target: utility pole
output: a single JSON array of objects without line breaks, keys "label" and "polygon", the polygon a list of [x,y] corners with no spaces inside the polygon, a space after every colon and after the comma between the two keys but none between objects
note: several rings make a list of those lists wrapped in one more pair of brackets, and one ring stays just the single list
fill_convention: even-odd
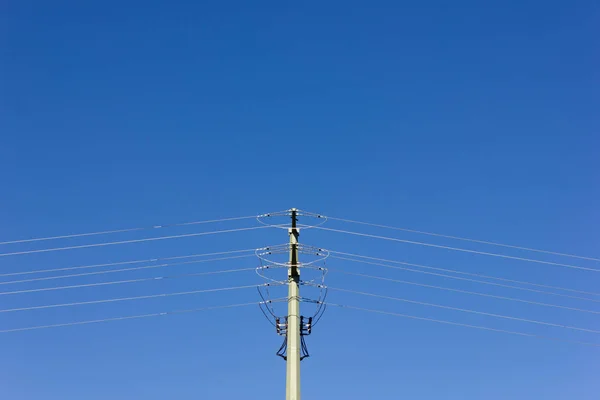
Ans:
[{"label": "utility pole", "polygon": [[299,231],[297,227],[297,209],[293,208],[291,211],[291,227],[289,231],[290,254],[289,258],[288,279],[288,306],[287,329],[286,389],[286,400],[300,400],[300,367],[301,355],[300,348],[301,344],[300,329],[300,302],[299,291],[300,277],[298,265],[298,243]]}]

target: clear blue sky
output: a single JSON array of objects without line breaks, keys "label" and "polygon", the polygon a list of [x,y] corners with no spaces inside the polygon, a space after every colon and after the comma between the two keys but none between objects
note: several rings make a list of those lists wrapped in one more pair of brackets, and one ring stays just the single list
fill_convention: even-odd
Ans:
[{"label": "clear blue sky", "polygon": [[[343,217],[595,256],[600,236],[599,33],[600,6],[595,1],[309,2],[7,1],[0,6],[0,240],[253,214],[295,207]],[[284,363],[274,355],[281,341],[255,307],[0,335],[0,397],[8,399],[187,399],[282,398],[285,380]],[[308,399],[598,399],[598,349],[332,308],[307,342],[313,356],[303,363],[303,394]],[[300,236],[303,242],[338,250],[596,291],[600,280],[596,273],[482,257],[308,230]],[[6,272],[255,247],[287,241],[285,232],[259,232],[3,258],[0,267]],[[522,317],[600,329],[598,316],[496,301],[330,274],[330,285]],[[0,329],[256,300],[255,291],[236,292],[0,315]],[[254,283],[253,274],[235,275],[84,290],[1,296],[0,308],[4,308]],[[598,336],[332,292],[330,301],[599,343]],[[523,293],[331,260],[331,267],[593,309],[596,304]],[[418,240],[430,239],[333,223],[329,226]],[[256,266],[251,259],[214,264],[213,269]],[[598,267],[592,262],[545,257],[557,261]],[[2,252],[34,248],[30,246],[2,246]],[[157,271],[120,277],[153,276]],[[173,233],[199,232],[198,226]]]}]

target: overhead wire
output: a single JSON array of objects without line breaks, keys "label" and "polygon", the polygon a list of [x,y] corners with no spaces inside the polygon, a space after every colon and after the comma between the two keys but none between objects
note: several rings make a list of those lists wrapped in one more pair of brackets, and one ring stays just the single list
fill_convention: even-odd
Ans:
[{"label": "overhead wire", "polygon": [[246,254],[248,255],[243,255],[205,259],[173,263],[167,263],[147,265],[128,268],[123,268],[108,270],[74,274],[70,274],[46,277],[0,282],[1,285],[24,283],[69,278],[87,276],[126,272],[139,270],[152,269],[182,265],[186,265],[209,262],[227,260],[244,258],[253,257],[253,254]]},{"label": "overhead wire", "polygon": [[600,258],[590,257],[566,253],[544,250],[496,242],[469,238],[436,233],[429,232],[381,224],[359,221],[348,219],[325,216],[330,220],[332,220],[381,228],[406,232],[443,238],[495,246],[540,253],[559,256],[592,261],[600,261]]},{"label": "overhead wire", "polygon": [[600,334],[599,330],[590,329],[542,321],[510,316],[467,309],[413,300],[390,296],[341,288],[330,286],[328,289],[336,291],[384,299],[431,307],[449,310],[498,318],[511,320],[515,321],[547,326],[580,331],[589,333]]},{"label": "overhead wire", "polygon": [[190,313],[204,311],[222,309],[241,307],[260,304],[257,302],[249,302],[247,303],[242,303],[227,305],[206,307],[190,309],[186,309],[154,313],[108,318],[92,320],[80,321],[65,323],[33,326],[29,327],[9,329],[0,330],[0,333],[4,333],[26,331],[51,328],[73,326],[99,323],[115,321],[119,321],[137,319],[186,313]]},{"label": "overhead wire", "polygon": [[51,287],[32,289],[21,290],[5,292],[0,292],[0,295],[8,295],[28,293],[52,291],[81,288],[104,286],[108,286],[120,284],[137,283],[141,282],[162,280],[169,279],[175,279],[184,277],[188,277],[209,275],[249,271],[254,271],[256,268],[242,268],[238,269],[212,271],[165,276],[142,278],[125,280],[104,282],[85,284],[71,285],[67,286]]},{"label": "overhead wire", "polygon": [[251,227],[232,229],[184,234],[156,237],[109,242],[96,243],[90,244],[51,248],[32,250],[22,251],[7,253],[0,253],[0,257],[29,254],[78,249],[98,247],[125,244],[146,242],[153,241],[171,239],[211,235],[238,232],[269,228],[272,226],[256,226]]},{"label": "overhead wire", "polygon": [[476,325],[461,323],[450,321],[404,314],[380,310],[333,303],[326,303],[327,305],[336,307],[356,310],[400,317],[411,319],[431,322],[469,328],[521,336],[540,339],[570,343],[594,347],[600,347],[600,344],[553,337],[529,333],[500,329]]},{"label": "overhead wire", "polygon": [[44,305],[7,309],[0,309],[0,313],[4,313],[35,310],[54,308],[77,306],[83,305],[100,304],[118,302],[167,297],[207,293],[236,290],[251,288],[254,288],[265,284],[260,284],[258,285],[249,285],[241,286],[199,290],[179,292],[137,296],[106,299],[98,300],[64,303]]},{"label": "overhead wire", "polygon": [[[270,324],[274,327],[276,327],[276,324],[272,321],[277,318],[273,311],[271,309],[268,305],[265,304],[265,306],[270,314],[271,314],[272,318],[268,316],[264,309],[263,308],[262,304],[260,304],[259,303],[259,308],[264,316]],[[257,286],[257,290],[262,300],[262,301],[263,305],[267,300],[260,290],[260,286]]]},{"label": "overhead wire", "polygon": [[486,293],[476,292],[433,285],[425,284],[409,281],[359,273],[350,272],[342,270],[329,268],[330,271],[337,272],[347,275],[367,278],[416,286],[465,294],[511,301],[534,305],[568,310],[594,314],[600,314],[600,311],[597,311],[566,306],[548,303],[533,301],[511,297],[495,295]]},{"label": "overhead wire", "polygon": [[[351,258],[335,256],[331,256],[331,258],[366,264],[381,266],[388,268],[401,270],[446,278],[494,286],[514,289],[519,290],[550,295],[555,296],[575,299],[593,302],[600,303],[600,300],[583,297],[575,296],[559,293],[551,292],[543,290],[527,288],[511,285],[502,284],[474,279],[455,276],[433,272],[418,270],[404,267],[387,265],[386,264],[362,260],[356,260]],[[419,265],[411,264],[419,267]]]},{"label": "overhead wire", "polygon": [[242,249],[244,250],[239,250],[216,252],[209,253],[178,256],[164,257],[116,262],[100,264],[94,264],[60,268],[44,269],[0,274],[0,277],[14,276],[36,274],[83,269],[88,269],[113,266],[162,261],[209,256],[233,254],[247,252],[255,252],[257,249]]},{"label": "overhead wire", "polygon": [[482,274],[477,273],[473,273],[451,269],[435,267],[387,259],[367,256],[344,252],[341,252],[329,250],[331,254],[338,254],[370,260],[378,261],[411,266],[427,269],[454,273],[458,274],[502,281],[507,282],[533,286],[576,293],[596,296],[600,296],[600,293],[562,287],[542,284],[525,281],[504,278]]},{"label": "overhead wire", "polygon": [[579,266],[575,265],[559,263],[528,258],[512,256],[494,253],[473,250],[422,242],[408,240],[377,235],[363,233],[337,229],[329,228],[320,226],[313,228],[320,230],[341,233],[358,236],[378,239],[416,245],[449,250],[474,254],[490,256],[502,258],[522,261],[569,268],[588,271],[600,272],[600,269]]},{"label": "overhead wire", "polygon": [[254,216],[244,216],[242,217],[234,217],[200,221],[195,221],[180,223],[166,224],[132,228],[127,228],[121,229],[100,231],[84,233],[62,235],[49,237],[41,237],[26,239],[13,240],[0,242],[0,245],[27,243],[39,241],[45,241],[63,239],[84,237],[120,233],[124,233],[138,231],[150,230],[173,227],[178,227],[203,224],[225,222],[257,218]]}]

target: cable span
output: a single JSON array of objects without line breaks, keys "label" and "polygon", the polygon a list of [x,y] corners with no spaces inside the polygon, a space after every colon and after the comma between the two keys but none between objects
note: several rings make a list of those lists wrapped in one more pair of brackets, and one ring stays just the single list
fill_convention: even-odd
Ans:
[{"label": "cable span", "polygon": [[[535,283],[524,281],[503,278],[487,275],[442,268],[428,266],[392,260],[349,253],[333,251],[329,252],[333,254],[338,254],[372,260],[404,265],[412,266],[420,268],[449,272],[458,274],[502,281],[539,287],[576,293],[596,296],[600,296],[600,293],[591,292],[555,286]],[[377,266],[382,264],[373,264]]]},{"label": "cable span", "polygon": [[330,306],[363,311],[400,317],[424,321],[434,322],[438,323],[483,330],[509,334],[540,339],[564,342],[596,347],[600,347],[600,344],[587,342],[577,341],[534,334],[493,328],[476,325],[465,324],[444,320],[422,317],[411,315],[391,312],[347,305],[331,303],[324,303]]},{"label": "cable span", "polygon": [[254,288],[258,286],[263,286],[266,284],[262,284],[258,285],[247,285],[243,286],[209,289],[198,290],[182,292],[166,293],[151,295],[147,295],[131,297],[116,298],[90,301],[55,304],[27,307],[7,309],[1,309],[0,313],[35,310],[42,309],[65,307],[84,305],[109,303],[116,302],[127,301],[165,297],[197,294],[244,289],[249,288]]},{"label": "cable span", "polygon": [[84,233],[63,235],[48,237],[41,237],[28,239],[24,239],[0,242],[0,245],[16,244],[21,243],[27,243],[39,241],[45,241],[63,239],[82,237],[101,235],[138,231],[158,229],[172,227],[195,225],[213,223],[232,221],[256,218],[256,216],[247,216],[243,217],[235,217],[219,219],[199,221],[195,221],[182,223],[167,224],[150,226],[144,227],[128,228],[113,230],[100,231]]},{"label": "cable span", "polygon": [[167,276],[144,278],[126,280],[105,282],[56,287],[52,287],[5,292],[0,292],[0,295],[7,295],[27,293],[61,290],[78,288],[82,288],[102,286],[107,286],[119,284],[134,283],[167,279],[175,279],[185,277],[200,276],[218,274],[246,271],[255,271],[255,268],[241,268],[243,269],[238,269],[214,271]]},{"label": "cable span", "polygon": [[316,229],[359,236],[385,240],[436,248],[463,252],[482,255],[504,258],[548,265],[559,266],[569,268],[596,272],[600,272],[600,269],[584,267],[575,265],[565,264],[539,260],[505,255],[499,254],[459,248],[455,247],[445,246],[422,242],[413,241],[376,235],[362,233],[336,229],[321,227],[314,227]]},{"label": "cable span", "polygon": [[338,221],[369,226],[418,234],[444,238],[482,244],[502,247],[514,249],[534,252],[552,255],[574,258],[593,261],[600,261],[600,258],[588,257],[565,253],[543,250],[532,248],[506,244],[495,242],[468,238],[449,235],[397,227],[386,225],[352,220],[327,216],[328,219]]},{"label": "cable span", "polygon": [[203,311],[231,308],[241,307],[260,304],[259,302],[251,302],[247,303],[243,303],[219,306],[205,307],[201,308],[178,310],[146,314],[128,316],[109,318],[93,320],[81,321],[66,323],[36,326],[20,328],[0,330],[0,333],[5,333],[43,329],[90,324],[114,321],[120,321],[125,320],[146,318],[158,316],[162,316]]},{"label": "cable span", "polygon": [[0,277],[26,275],[44,273],[82,269],[87,269],[112,266],[132,264],[141,263],[163,261],[197,257],[201,257],[217,255],[223,255],[247,252],[255,252],[256,249],[247,249],[245,250],[239,250],[197,254],[181,256],[165,257],[127,261],[100,264],[96,264],[59,268],[28,271],[0,274]]},{"label": "cable span", "polygon": [[242,228],[195,233],[156,237],[110,242],[96,243],[84,245],[71,246],[54,248],[50,248],[34,250],[6,253],[0,253],[0,257],[19,255],[38,253],[67,250],[87,248],[124,244],[137,243],[169,239],[174,239],[210,235],[246,231],[259,229],[270,228],[270,226],[258,226],[254,227]]},{"label": "cable span", "polygon": [[438,276],[451,279],[477,283],[520,290],[551,295],[556,296],[576,299],[600,303],[600,300],[581,297],[545,291],[543,290],[526,288],[515,286],[484,281],[469,278],[465,278],[443,274],[432,272],[417,270],[405,267],[393,266],[362,260],[356,260],[344,257],[332,256],[332,258],[366,264],[382,266],[389,268],[402,270],[435,276]]},{"label": "cable span", "polygon": [[432,285],[418,283],[414,282],[376,276],[358,273],[347,272],[342,270],[333,269],[329,268],[330,271],[333,271],[348,275],[356,276],[392,282],[399,283],[428,288],[466,294],[512,301],[535,305],[547,307],[564,309],[568,310],[594,314],[600,314],[600,311],[596,311],[558,305],[555,304],[538,302],[521,299],[478,292],[475,292]]},{"label": "cable span", "polygon": [[432,307],[456,311],[505,319],[535,324],[574,330],[591,333],[600,334],[600,331],[591,329],[583,328],[560,324],[522,318],[485,312],[442,305],[440,304],[430,303],[418,301],[395,297],[383,295],[340,288],[330,287],[328,289],[344,292],[385,299]]},{"label": "cable span", "polygon": [[4,282],[0,282],[0,285],[15,284],[20,283],[40,281],[59,279],[63,279],[75,277],[87,276],[132,271],[139,270],[160,268],[173,266],[195,264],[216,261],[253,257],[252,253],[251,254],[243,255],[197,260],[173,263],[169,263],[146,265],[137,267],[125,268],[102,271],[91,272],[75,274],[60,275],[56,276],[37,278]]}]

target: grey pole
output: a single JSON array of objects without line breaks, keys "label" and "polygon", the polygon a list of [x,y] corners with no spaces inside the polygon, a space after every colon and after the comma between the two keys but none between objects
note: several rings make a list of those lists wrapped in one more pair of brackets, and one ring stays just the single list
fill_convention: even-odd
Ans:
[{"label": "grey pole", "polygon": [[288,274],[288,307],[287,330],[286,390],[286,400],[300,400],[301,396],[300,387],[300,311],[299,287],[300,279],[298,264],[298,243],[299,231],[297,227],[297,211],[294,207],[291,211],[292,224],[289,230],[290,246],[290,252]]}]

